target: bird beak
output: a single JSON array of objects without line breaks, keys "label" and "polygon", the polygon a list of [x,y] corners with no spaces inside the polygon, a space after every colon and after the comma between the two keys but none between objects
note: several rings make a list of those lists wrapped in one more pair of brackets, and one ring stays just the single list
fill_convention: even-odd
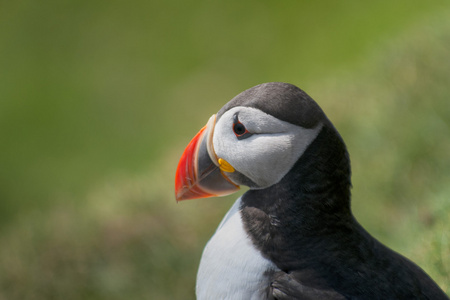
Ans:
[{"label": "bird beak", "polygon": [[190,142],[184,151],[181,157],[177,168],[175,182],[175,192],[177,201],[192,199],[227,195],[239,190],[239,186],[235,184],[228,178],[224,172],[222,160],[218,159],[214,151],[212,140],[214,130],[216,115],[213,115],[209,120],[206,126],[201,129]]}]

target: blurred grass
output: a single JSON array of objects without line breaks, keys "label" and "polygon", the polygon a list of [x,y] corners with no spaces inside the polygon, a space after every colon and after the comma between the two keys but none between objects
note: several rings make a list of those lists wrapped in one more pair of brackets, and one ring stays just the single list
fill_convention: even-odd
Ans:
[{"label": "blurred grass", "polygon": [[[136,1],[129,3],[118,1],[39,1],[0,1],[0,138],[2,142],[0,156],[0,218],[4,223],[26,210],[50,206],[67,194],[84,198],[85,193],[112,173],[127,173],[144,172],[171,147],[177,139],[187,140],[194,130],[204,122],[204,115],[215,111],[235,93],[261,82],[274,81],[299,82],[306,89],[311,81],[332,75],[336,70],[353,66],[384,39],[394,35],[416,20],[449,6],[445,0],[421,1],[401,0],[393,2],[385,0],[369,3],[350,1],[343,3],[333,2],[286,1],[282,4],[272,1],[164,1]],[[181,121],[187,114],[191,124],[187,127]]]},{"label": "blurred grass", "polygon": [[349,148],[353,169],[353,207],[358,220],[378,238],[418,263],[450,294],[450,188],[450,107],[447,102],[450,97],[450,10],[445,1],[383,1],[361,4],[357,2],[317,4],[288,1],[282,4],[266,1],[216,3],[212,2],[112,2],[2,1],[0,13],[0,200],[0,299],[193,299],[196,270],[202,249],[236,195],[223,199],[207,199],[174,204],[173,177],[179,155],[196,130],[229,99],[244,89],[261,82],[286,81],[299,85],[318,101],[342,134]]}]

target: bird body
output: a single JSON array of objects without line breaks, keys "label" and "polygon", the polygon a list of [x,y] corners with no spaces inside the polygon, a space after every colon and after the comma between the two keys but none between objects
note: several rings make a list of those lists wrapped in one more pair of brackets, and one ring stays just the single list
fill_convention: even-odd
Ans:
[{"label": "bird body", "polygon": [[304,92],[295,86],[284,83],[267,83],[249,89],[232,99],[215,115],[189,145],[178,166],[176,178],[177,200],[228,194],[238,189],[239,185],[246,185],[251,188],[234,204],[205,248],[199,268],[196,290],[198,299],[411,299],[449,299],[430,277],[414,263],[383,245],[362,228],[352,214],[350,204],[351,172],[349,156],[343,139],[318,105]]}]

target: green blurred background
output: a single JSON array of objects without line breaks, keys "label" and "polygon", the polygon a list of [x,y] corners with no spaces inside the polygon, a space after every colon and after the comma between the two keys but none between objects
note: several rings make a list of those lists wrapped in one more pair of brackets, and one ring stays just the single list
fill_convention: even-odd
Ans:
[{"label": "green blurred background", "polygon": [[243,90],[262,82],[283,81],[295,84],[307,91],[320,104],[346,140],[352,160],[353,172],[353,206],[356,217],[377,238],[418,263],[450,294],[450,2],[445,0],[351,1],[132,1],[12,1],[0,0],[0,299],[193,299],[196,270],[204,245],[237,195],[221,199],[209,199],[175,203],[173,185],[175,167],[185,146],[201,126],[230,99]]}]

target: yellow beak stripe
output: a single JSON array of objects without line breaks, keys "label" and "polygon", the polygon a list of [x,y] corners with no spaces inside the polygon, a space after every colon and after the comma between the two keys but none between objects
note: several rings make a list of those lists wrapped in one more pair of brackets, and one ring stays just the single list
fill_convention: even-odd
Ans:
[{"label": "yellow beak stripe", "polygon": [[219,158],[218,161],[220,170],[224,171],[225,172],[231,173],[235,171],[235,169],[225,160],[221,158]]}]

